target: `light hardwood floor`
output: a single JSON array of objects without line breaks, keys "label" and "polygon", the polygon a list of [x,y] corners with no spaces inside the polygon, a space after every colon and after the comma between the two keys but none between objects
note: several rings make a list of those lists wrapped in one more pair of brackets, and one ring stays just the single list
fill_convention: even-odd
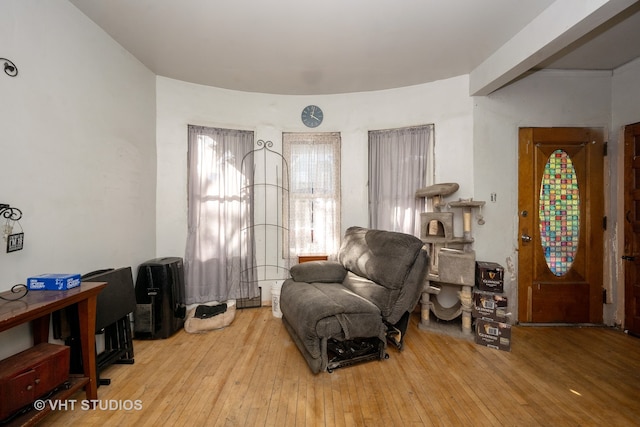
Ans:
[{"label": "light hardwood floor", "polygon": [[98,388],[101,405],[129,405],[138,399],[142,409],[108,409],[84,410],[79,406],[84,394],[78,393],[76,409],[57,411],[44,421],[45,425],[122,426],[178,425],[183,426],[528,426],[640,426],[640,340],[609,328],[535,327],[514,327],[512,331],[512,352],[504,352],[479,346],[470,341],[417,329],[418,313],[413,316],[402,353],[389,347],[390,358],[339,369],[332,373],[312,374],[279,320],[273,317],[269,307],[238,310],[234,322],[225,329],[202,334],[191,334],[181,331],[166,340],[134,341],[135,365],[112,365],[101,375],[111,379],[111,385]]}]

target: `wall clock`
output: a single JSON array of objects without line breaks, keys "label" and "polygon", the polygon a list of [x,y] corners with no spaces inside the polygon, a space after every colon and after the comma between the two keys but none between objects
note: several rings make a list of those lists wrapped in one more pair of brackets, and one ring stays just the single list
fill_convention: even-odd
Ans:
[{"label": "wall clock", "polygon": [[320,107],[314,105],[310,105],[305,107],[302,111],[301,115],[301,119],[304,125],[311,128],[315,128],[321,124],[323,120],[323,112]]}]

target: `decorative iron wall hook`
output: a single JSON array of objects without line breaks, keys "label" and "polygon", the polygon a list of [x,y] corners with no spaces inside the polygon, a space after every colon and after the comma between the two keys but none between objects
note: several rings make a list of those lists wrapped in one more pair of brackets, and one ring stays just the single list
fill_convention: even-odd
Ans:
[{"label": "decorative iron wall hook", "polygon": [[22,218],[22,213],[20,209],[14,207],[10,207],[10,205],[6,204],[1,204],[0,202],[0,216],[14,221],[18,221]]},{"label": "decorative iron wall hook", "polygon": [[5,61],[4,64],[3,68],[5,73],[6,74],[11,77],[13,77],[17,76],[18,72],[17,66],[10,60],[6,58],[0,58],[0,61]]}]

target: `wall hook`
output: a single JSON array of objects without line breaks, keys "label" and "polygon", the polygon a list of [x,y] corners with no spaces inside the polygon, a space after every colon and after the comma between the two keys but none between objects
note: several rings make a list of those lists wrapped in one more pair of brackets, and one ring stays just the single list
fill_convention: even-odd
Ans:
[{"label": "wall hook", "polygon": [[10,60],[6,58],[0,58],[0,61],[5,61],[4,64],[3,68],[5,73],[6,74],[11,77],[13,77],[17,76],[18,72],[17,66]]},{"label": "wall hook", "polygon": [[10,220],[17,221],[19,221],[22,217],[22,213],[20,209],[11,206],[7,204],[0,203],[0,216]]}]

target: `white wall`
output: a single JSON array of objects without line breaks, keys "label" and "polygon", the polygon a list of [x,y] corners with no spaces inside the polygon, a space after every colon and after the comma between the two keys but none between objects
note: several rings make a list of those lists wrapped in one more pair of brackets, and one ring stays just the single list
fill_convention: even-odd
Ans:
[{"label": "white wall", "polygon": [[[107,267],[133,266],[134,270],[140,263],[155,256],[155,190],[156,186],[155,111],[155,76],[66,0],[2,0],[0,7],[0,56],[7,57],[17,64],[19,75],[13,79],[0,71],[0,202],[20,208],[24,215],[20,222],[25,234],[24,250],[6,254],[4,241],[0,241],[0,290],[5,290],[33,275],[44,273],[83,273]],[[21,327],[0,334],[0,358],[30,345],[29,328]]]},{"label": "white wall", "polygon": [[[256,140],[272,140],[275,150],[281,152],[281,132],[300,132],[309,131],[300,122],[300,111],[308,104],[318,104],[324,111],[324,122],[316,131],[321,132],[341,132],[342,141],[342,230],[353,225],[368,226],[367,165],[368,130],[435,123],[436,182],[456,181],[461,185],[456,197],[473,197],[472,99],[468,95],[468,75],[427,84],[385,91],[319,96],[284,96],[232,91],[187,83],[160,77],[157,78],[157,125],[158,175],[157,202],[157,256],[183,256],[186,242],[187,215],[186,170],[188,124],[237,129],[254,130]],[[269,299],[268,293],[263,292],[263,299]]]},{"label": "white wall", "polygon": [[[517,319],[518,200],[518,127],[552,127],[556,126],[603,127],[606,135],[610,128],[611,88],[611,74],[604,72],[570,72],[546,71],[533,74],[488,96],[475,98],[474,123],[474,175],[476,197],[488,201],[484,213],[486,224],[475,229],[477,259],[496,262],[505,266],[505,293],[508,298],[513,320]],[[491,193],[497,193],[496,203],[489,202]]]}]

